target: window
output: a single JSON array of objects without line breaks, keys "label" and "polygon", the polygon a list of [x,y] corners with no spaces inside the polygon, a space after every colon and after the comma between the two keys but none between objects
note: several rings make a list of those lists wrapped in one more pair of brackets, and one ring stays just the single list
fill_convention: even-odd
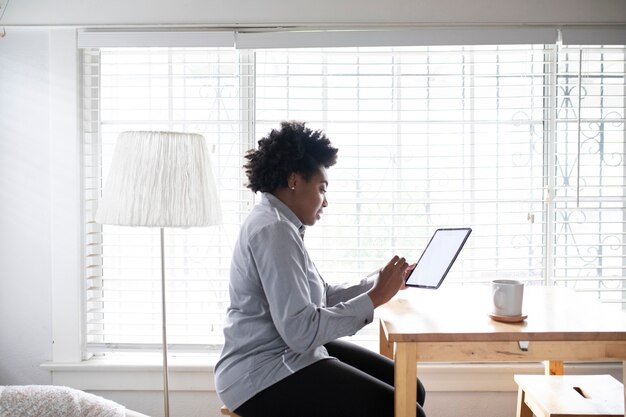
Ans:
[{"label": "window", "polygon": [[626,174],[624,157],[626,153],[625,100],[626,93],[624,48],[569,48],[559,50],[557,61],[554,152],[549,168],[547,204],[551,221],[549,225],[553,230],[547,236],[548,259],[552,259],[548,271],[556,284],[570,286],[589,293],[601,300],[619,304],[624,310],[626,302],[625,262]]},{"label": "window", "polygon": [[166,241],[168,300],[168,338],[174,351],[179,344],[193,350],[214,348],[222,343],[222,322],[227,305],[229,260],[238,226],[252,205],[252,195],[243,191],[244,178],[240,168],[242,152],[254,145],[241,141],[240,103],[237,55],[234,50],[206,49],[130,48],[83,50],[83,88],[86,106],[85,155],[86,194],[85,198],[86,260],[87,348],[92,351],[160,348],[160,242],[158,229],[100,225],[93,222],[103,180],[107,174],[117,136],[121,131],[137,129],[189,131],[203,134],[212,152],[212,160],[218,181],[224,221],[220,227],[181,229],[166,229]]},{"label": "window", "polygon": [[329,204],[323,220],[307,232],[307,246],[322,275],[329,281],[355,280],[383,265],[395,252],[417,259],[435,227],[470,226],[475,230],[447,279],[448,285],[488,282],[495,277],[512,277],[534,284],[567,285],[622,309],[626,306],[625,177],[625,51],[623,47],[576,47],[557,45],[293,49],[175,48],[84,48],[82,68],[84,128],[87,349],[92,352],[156,348],[160,347],[159,250],[158,230],[100,226],[92,220],[118,132],[131,129],[182,130],[204,134],[211,148],[224,216],[222,226],[184,230],[166,229],[168,277],[168,335],[172,350],[185,351],[219,349],[228,297],[228,267],[238,228],[256,200],[244,186],[243,154],[283,119],[300,119],[315,129],[323,129],[339,151],[338,164],[330,170]]}]

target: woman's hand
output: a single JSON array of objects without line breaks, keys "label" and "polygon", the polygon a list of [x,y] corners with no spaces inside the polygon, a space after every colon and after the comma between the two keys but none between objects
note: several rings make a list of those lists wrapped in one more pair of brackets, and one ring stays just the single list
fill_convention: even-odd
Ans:
[{"label": "woman's hand", "polygon": [[373,286],[368,292],[369,297],[370,297],[375,308],[389,301],[399,290],[405,286],[405,278],[410,267],[405,258],[401,258],[398,256],[394,256],[391,260],[380,272]]},{"label": "woman's hand", "polygon": [[403,290],[407,288],[406,283],[407,278],[415,268],[416,267],[416,263],[412,263],[414,264],[409,265],[405,273],[405,274],[402,285],[400,289]]}]

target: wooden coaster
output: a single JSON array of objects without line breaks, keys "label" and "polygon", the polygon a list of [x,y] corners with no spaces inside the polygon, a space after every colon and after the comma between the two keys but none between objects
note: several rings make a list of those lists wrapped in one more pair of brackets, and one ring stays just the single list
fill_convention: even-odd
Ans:
[{"label": "wooden coaster", "polygon": [[489,316],[492,320],[500,322],[509,323],[518,323],[524,321],[528,316],[529,315],[509,316],[505,316],[497,315],[490,313]]}]

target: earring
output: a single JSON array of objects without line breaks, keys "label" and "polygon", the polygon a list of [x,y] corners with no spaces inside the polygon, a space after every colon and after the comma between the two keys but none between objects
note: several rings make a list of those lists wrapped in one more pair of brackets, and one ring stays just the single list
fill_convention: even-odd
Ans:
[{"label": "earring", "polygon": [[293,186],[292,185],[291,190],[295,190],[295,186]]}]

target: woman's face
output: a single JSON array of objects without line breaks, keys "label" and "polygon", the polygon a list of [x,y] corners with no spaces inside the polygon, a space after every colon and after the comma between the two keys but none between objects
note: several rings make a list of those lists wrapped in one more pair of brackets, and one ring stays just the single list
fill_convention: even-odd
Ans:
[{"label": "woman's face", "polygon": [[321,167],[318,173],[314,174],[307,182],[300,174],[295,173],[290,180],[290,190],[286,190],[291,193],[293,198],[290,199],[291,204],[288,204],[290,208],[304,225],[311,226],[315,224],[321,217],[323,210],[328,204],[326,197],[326,192],[328,185],[328,179],[325,167]]}]

